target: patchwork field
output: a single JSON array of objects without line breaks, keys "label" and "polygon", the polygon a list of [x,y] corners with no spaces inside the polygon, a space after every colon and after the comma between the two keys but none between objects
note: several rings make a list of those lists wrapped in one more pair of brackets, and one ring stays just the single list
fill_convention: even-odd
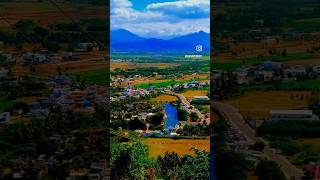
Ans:
[{"label": "patchwork field", "polygon": [[[60,67],[62,72],[69,73],[77,73],[82,72],[99,70],[108,68],[106,62],[101,60],[96,60],[91,58],[83,57],[83,59],[81,60],[75,61],[61,62],[49,64],[45,64],[37,65],[35,74],[43,77],[44,76],[52,76],[57,74],[57,68]],[[30,69],[23,65],[17,65],[12,68],[12,73],[21,75],[23,74],[27,74],[29,70]]]},{"label": "patchwork field", "polygon": [[188,90],[182,93],[181,94],[187,98],[189,100],[193,99],[194,96],[206,96],[208,92],[207,90]]},{"label": "patchwork field", "polygon": [[173,67],[181,65],[177,63],[140,63],[122,62],[111,62],[110,65],[110,69],[113,70],[118,68],[122,69],[126,69],[143,68],[148,68],[152,67],[163,68],[168,68]]},{"label": "patchwork field", "polygon": [[[39,24],[46,25],[56,22],[70,21],[70,19],[66,18],[64,14],[63,14],[52,4],[48,2],[34,3],[36,2],[0,2],[0,10],[12,24],[22,19],[29,19],[34,21]],[[89,7],[85,5],[78,4],[72,3],[74,4],[68,3],[58,3],[59,6],[64,9],[70,17],[75,17],[78,19],[101,18],[105,18],[105,8],[107,7],[101,6],[91,6]],[[7,27],[7,24],[1,20],[0,27]]]},{"label": "patchwork field", "polygon": [[23,102],[29,104],[36,100],[37,99],[39,98],[37,97],[29,96],[31,97],[25,97],[14,100],[10,100],[2,99],[0,97],[0,112],[2,112],[6,110],[4,109],[11,108],[15,105],[15,103],[19,102]]},{"label": "patchwork field", "polygon": [[180,155],[190,154],[193,155],[193,152],[189,150],[194,147],[209,152],[210,148],[210,143],[209,139],[204,139],[206,140],[200,139],[193,140],[191,139],[181,139],[177,140],[166,138],[148,138],[144,140],[145,144],[149,145],[150,151],[150,156],[152,157],[156,157],[160,155],[164,155],[166,151],[167,152],[172,152],[173,150]]},{"label": "patchwork field", "polygon": [[270,110],[273,109],[308,109],[308,99],[311,95],[311,91],[250,91],[239,97],[224,101],[225,103],[233,105],[235,107],[240,109],[241,114],[245,117],[250,117],[259,119],[263,118],[267,118]]},{"label": "patchwork field", "polygon": [[81,80],[85,80],[86,82],[101,85],[107,85],[108,81],[108,70],[105,66],[105,68],[93,70],[86,71],[82,71],[74,73],[71,73],[72,77],[74,77],[79,76]]},{"label": "patchwork field", "polygon": [[170,102],[178,100],[179,99],[175,96],[173,96],[164,94],[162,95],[161,95],[157,97],[152,99],[152,101],[161,102]]}]

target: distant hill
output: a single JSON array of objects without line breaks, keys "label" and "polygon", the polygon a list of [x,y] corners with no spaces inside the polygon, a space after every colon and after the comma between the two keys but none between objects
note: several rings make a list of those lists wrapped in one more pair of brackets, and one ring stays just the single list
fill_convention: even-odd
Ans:
[{"label": "distant hill", "polygon": [[126,30],[122,30],[112,31],[111,34],[111,51],[118,52],[195,52],[195,47],[202,44],[204,52],[209,52],[210,48],[210,34],[202,31],[182,36],[167,40],[158,39],[154,38],[146,39],[138,36]]},{"label": "distant hill", "polygon": [[202,32],[204,31],[200,31],[198,32],[186,35],[171,39],[171,41],[175,41],[175,42],[191,44],[194,46],[201,44],[202,46],[206,48],[210,48],[210,34],[208,33]]},{"label": "distant hill", "polygon": [[119,30],[114,30],[110,31],[110,36],[111,44],[123,43],[127,43],[139,41],[145,40],[145,38],[143,38],[131,32],[124,29],[117,29]]}]

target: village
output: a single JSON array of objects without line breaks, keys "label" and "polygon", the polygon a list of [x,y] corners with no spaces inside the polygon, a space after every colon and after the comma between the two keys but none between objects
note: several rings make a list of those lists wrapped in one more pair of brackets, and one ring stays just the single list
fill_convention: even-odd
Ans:
[{"label": "village", "polygon": [[[180,97],[178,93],[183,91],[185,89],[190,89],[205,88],[209,86],[209,82],[199,82],[195,80],[181,84],[177,83],[165,87],[161,86],[157,87],[151,84],[146,88],[138,88],[134,85],[130,85],[137,80],[143,77],[140,75],[134,75],[130,77],[111,77],[110,85],[116,90],[122,90],[117,92],[112,96],[110,98],[111,103],[119,103],[122,101],[130,100],[137,101],[147,99],[147,101],[145,104],[148,108],[136,109],[135,104],[125,105],[129,107],[125,107],[123,111],[112,111],[111,116],[111,121],[116,120],[122,119],[127,122],[136,120],[136,119],[145,124],[141,129],[133,129],[137,132],[142,136],[147,137],[172,137],[179,136],[178,132],[182,129],[184,125],[188,124],[196,126],[205,122],[208,126],[210,122],[210,117],[208,113],[203,115],[192,105],[192,101],[208,102],[209,100],[208,96],[194,96],[192,100],[187,101],[184,97]],[[180,121],[170,130],[166,128],[153,128],[149,129],[150,125],[151,124],[147,123],[149,119],[157,113],[165,111],[162,107],[155,103],[152,103],[152,101],[148,100],[164,94],[168,94],[174,96],[176,96],[180,98],[179,103],[175,102],[172,104],[182,109],[189,114],[196,111],[198,112],[198,118],[200,118],[195,122]],[[167,77],[164,75],[157,75],[157,78],[161,79]],[[165,121],[161,120],[160,126],[165,126]],[[159,118],[166,119],[166,115]],[[154,76],[150,77],[145,78],[154,78]]]}]

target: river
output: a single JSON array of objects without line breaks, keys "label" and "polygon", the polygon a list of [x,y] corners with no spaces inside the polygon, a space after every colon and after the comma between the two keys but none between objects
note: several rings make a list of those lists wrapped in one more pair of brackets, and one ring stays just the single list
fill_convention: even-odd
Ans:
[{"label": "river", "polygon": [[174,129],[177,124],[178,126],[178,119],[177,108],[172,106],[170,103],[168,103],[164,105],[165,109],[166,116],[165,125],[165,129],[169,129],[170,131]]}]

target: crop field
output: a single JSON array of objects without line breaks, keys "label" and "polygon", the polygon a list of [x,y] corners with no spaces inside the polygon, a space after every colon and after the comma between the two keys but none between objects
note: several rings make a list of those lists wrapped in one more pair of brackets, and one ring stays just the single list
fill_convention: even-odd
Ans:
[{"label": "crop field", "polygon": [[263,61],[267,60],[269,61],[286,62],[294,61],[295,63],[300,62],[306,61],[320,57],[320,55],[318,54],[314,54],[303,52],[299,52],[301,53],[295,53],[287,54],[286,56],[276,55],[267,56],[262,60],[258,59],[256,56],[252,57],[243,58],[237,59],[232,60],[234,61],[221,61],[220,59],[216,59],[213,63],[211,68],[216,69],[222,70],[231,71],[243,65],[249,65],[261,63]]},{"label": "crop field", "polygon": [[[318,44],[318,42],[316,41],[306,41],[308,40],[302,41],[283,41],[281,40],[277,42],[276,40],[266,40],[262,42],[242,42],[237,44],[229,43],[230,49],[226,52],[219,53],[219,54],[215,56],[214,61],[215,62],[223,63],[225,62],[229,62],[240,61],[245,58],[249,58],[254,56],[261,55],[265,57],[270,56],[269,51],[270,48],[274,48],[281,51],[284,49],[286,50],[288,55],[290,54],[305,53],[308,48],[310,49],[313,46]],[[233,55],[232,52],[234,52],[238,55]]]},{"label": "crop field", "polygon": [[210,150],[210,141],[207,139],[195,139],[197,140],[191,139],[180,139],[176,140],[168,138],[148,138],[144,140],[145,144],[149,145],[150,151],[150,155],[151,157],[155,157],[160,156],[165,154],[165,152],[175,152],[181,156],[187,154],[193,155],[194,154],[190,149],[195,147],[196,148],[207,151],[208,153]]},{"label": "crop field", "polygon": [[85,71],[80,71],[75,73],[71,73],[71,75],[75,78],[77,76],[79,76],[81,80],[84,80],[89,83],[94,84],[103,85],[107,85],[108,81],[108,69],[106,68],[102,68],[100,69]]},{"label": "crop field", "polygon": [[291,67],[297,65],[301,65],[305,66],[312,65],[310,66],[315,65],[316,65],[320,64],[320,58],[315,58],[313,59],[307,59],[303,60],[291,61],[283,62],[283,65],[286,66]]},{"label": "crop field", "polygon": [[[85,59],[76,61],[59,62],[57,63],[45,64],[37,65],[35,74],[43,77],[44,76],[52,76],[57,74],[57,68],[60,67],[62,72],[71,73],[76,73],[90,71],[99,70],[104,68],[106,69],[108,68],[106,62],[101,60],[93,60],[86,58]],[[18,65],[17,65],[12,68],[12,72],[15,74],[19,74],[19,75],[23,74],[27,74],[29,70],[26,66],[20,64]]]},{"label": "crop field", "polygon": [[206,96],[208,92],[207,90],[188,90],[182,93],[181,94],[187,98],[189,100],[193,99],[194,96]]},{"label": "crop field", "polygon": [[244,117],[249,117],[257,119],[267,118],[270,110],[273,109],[308,109],[308,99],[311,95],[311,91],[250,91],[239,97],[224,101],[225,103],[230,104],[239,109],[241,113]]},{"label": "crop field", "polygon": [[16,104],[14,103],[21,102],[28,103],[28,104],[36,100],[39,97],[35,97],[31,96],[29,97],[25,97],[13,100],[9,100],[2,98],[0,98],[0,112],[6,111],[4,110],[8,108],[9,108],[9,109],[13,107]]},{"label": "crop field", "polygon": [[199,74],[201,75],[196,74],[192,75],[191,74],[189,75],[183,75],[182,77],[174,79],[166,80],[168,79],[150,79],[152,78],[145,79],[144,77],[144,81],[138,81],[132,82],[130,83],[134,85],[138,88],[142,88],[145,89],[149,87],[149,84],[151,84],[156,87],[166,87],[175,84],[181,84],[191,82],[194,80],[201,82],[203,81],[205,82],[209,80],[209,75],[207,74]]},{"label": "crop field", "polygon": [[290,24],[289,25],[290,27],[298,30],[303,32],[307,32],[318,31],[320,30],[320,18],[306,18],[308,19],[303,19],[297,20],[293,22]]},{"label": "crop field", "polygon": [[151,101],[160,102],[172,102],[177,100],[179,99],[175,96],[168,95],[164,94],[161,95],[155,98],[151,99]]},{"label": "crop field", "polygon": [[[46,25],[56,22],[71,21],[63,15],[54,5],[48,2],[34,3],[36,2],[0,2],[0,10],[12,24],[22,19],[29,19],[34,21],[39,24]],[[105,17],[105,7],[101,6],[91,6],[89,7],[85,5],[78,4],[72,3],[74,4],[68,3],[58,3],[60,7],[66,11],[70,17],[75,17],[78,19],[101,18]],[[0,24],[0,26],[8,26],[2,21]]]},{"label": "crop field", "polygon": [[113,70],[118,68],[127,70],[126,69],[143,68],[148,68],[152,67],[161,68],[167,68],[179,66],[181,64],[175,63],[140,63],[122,62],[111,62],[110,65],[110,69]]}]

